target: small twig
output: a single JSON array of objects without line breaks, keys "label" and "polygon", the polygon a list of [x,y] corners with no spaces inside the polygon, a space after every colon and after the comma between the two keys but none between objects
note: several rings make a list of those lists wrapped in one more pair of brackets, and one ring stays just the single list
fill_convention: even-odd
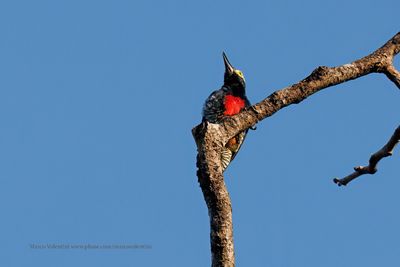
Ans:
[{"label": "small twig", "polygon": [[379,150],[370,157],[369,164],[368,166],[359,166],[354,168],[355,172],[354,172],[347,176],[341,179],[334,178],[333,181],[339,186],[346,186],[350,182],[360,176],[366,174],[373,174],[377,172],[377,165],[382,158],[390,156],[393,154],[393,150],[400,140],[400,125],[394,133],[388,142]]}]

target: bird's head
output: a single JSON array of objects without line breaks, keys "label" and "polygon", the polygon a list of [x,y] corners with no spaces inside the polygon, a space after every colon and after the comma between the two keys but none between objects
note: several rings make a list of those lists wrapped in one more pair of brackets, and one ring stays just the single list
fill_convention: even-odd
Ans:
[{"label": "bird's head", "polygon": [[245,88],[245,79],[243,73],[239,70],[234,68],[229,61],[225,53],[223,51],[223,58],[225,66],[224,83],[224,85],[229,87],[235,92],[239,94],[244,94]]}]

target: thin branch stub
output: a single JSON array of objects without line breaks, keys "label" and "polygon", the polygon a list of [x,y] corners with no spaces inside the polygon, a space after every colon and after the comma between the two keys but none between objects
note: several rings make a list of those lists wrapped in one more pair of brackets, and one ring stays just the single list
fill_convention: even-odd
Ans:
[{"label": "thin branch stub", "polygon": [[377,171],[377,166],[380,160],[386,157],[393,155],[393,151],[395,147],[400,141],[400,125],[395,131],[388,142],[379,150],[370,157],[369,164],[368,166],[359,166],[354,168],[355,172],[354,172],[347,176],[341,179],[335,178],[332,180],[339,186],[346,186],[348,183],[362,175],[367,174],[375,174]]}]

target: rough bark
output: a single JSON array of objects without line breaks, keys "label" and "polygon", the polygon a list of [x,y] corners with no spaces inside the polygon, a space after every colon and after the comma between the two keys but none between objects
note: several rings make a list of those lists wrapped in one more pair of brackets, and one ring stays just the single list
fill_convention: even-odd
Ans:
[{"label": "rough bark", "polygon": [[211,234],[212,267],[227,266],[231,267],[235,265],[234,259],[233,235],[231,201],[223,179],[222,167],[219,156],[221,149],[228,140],[242,131],[257,124],[261,120],[265,119],[286,106],[299,103],[313,94],[325,88],[329,87],[373,73],[383,73],[400,89],[400,73],[393,65],[393,57],[400,52],[400,31],[379,49],[367,56],[351,63],[336,67],[319,66],[309,76],[297,83],[275,92],[260,102],[234,116],[227,118],[220,124],[212,124],[205,122],[193,128],[192,132],[196,142],[198,150],[197,165],[198,169],[197,176],[209,211]]}]

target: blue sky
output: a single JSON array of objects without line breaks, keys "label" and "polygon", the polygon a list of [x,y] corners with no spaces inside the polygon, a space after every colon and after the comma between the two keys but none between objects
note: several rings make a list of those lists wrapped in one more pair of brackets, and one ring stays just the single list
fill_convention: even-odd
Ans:
[{"label": "blue sky", "polygon": [[[208,266],[210,262],[208,213],[195,174],[196,147],[191,135],[191,128],[200,122],[202,104],[211,91],[221,87],[223,76],[222,51],[226,51],[233,65],[246,75],[248,98],[257,103],[272,92],[297,82],[319,65],[333,66],[343,64],[368,54],[380,46],[400,30],[398,17],[399,1],[191,1],[4,1],[0,3],[0,207],[2,214],[0,225],[0,266]],[[399,165],[399,152],[381,162],[377,175],[363,177],[344,188],[337,188],[331,178],[347,175],[353,166],[367,163],[369,155],[384,144],[398,125],[399,90],[382,75],[373,75],[327,89],[262,121],[256,131],[251,131],[240,153],[225,174],[233,205],[234,233],[237,266],[336,266],[395,266],[400,264]],[[150,244],[150,249],[109,250],[105,249],[32,249],[29,244]]]}]

